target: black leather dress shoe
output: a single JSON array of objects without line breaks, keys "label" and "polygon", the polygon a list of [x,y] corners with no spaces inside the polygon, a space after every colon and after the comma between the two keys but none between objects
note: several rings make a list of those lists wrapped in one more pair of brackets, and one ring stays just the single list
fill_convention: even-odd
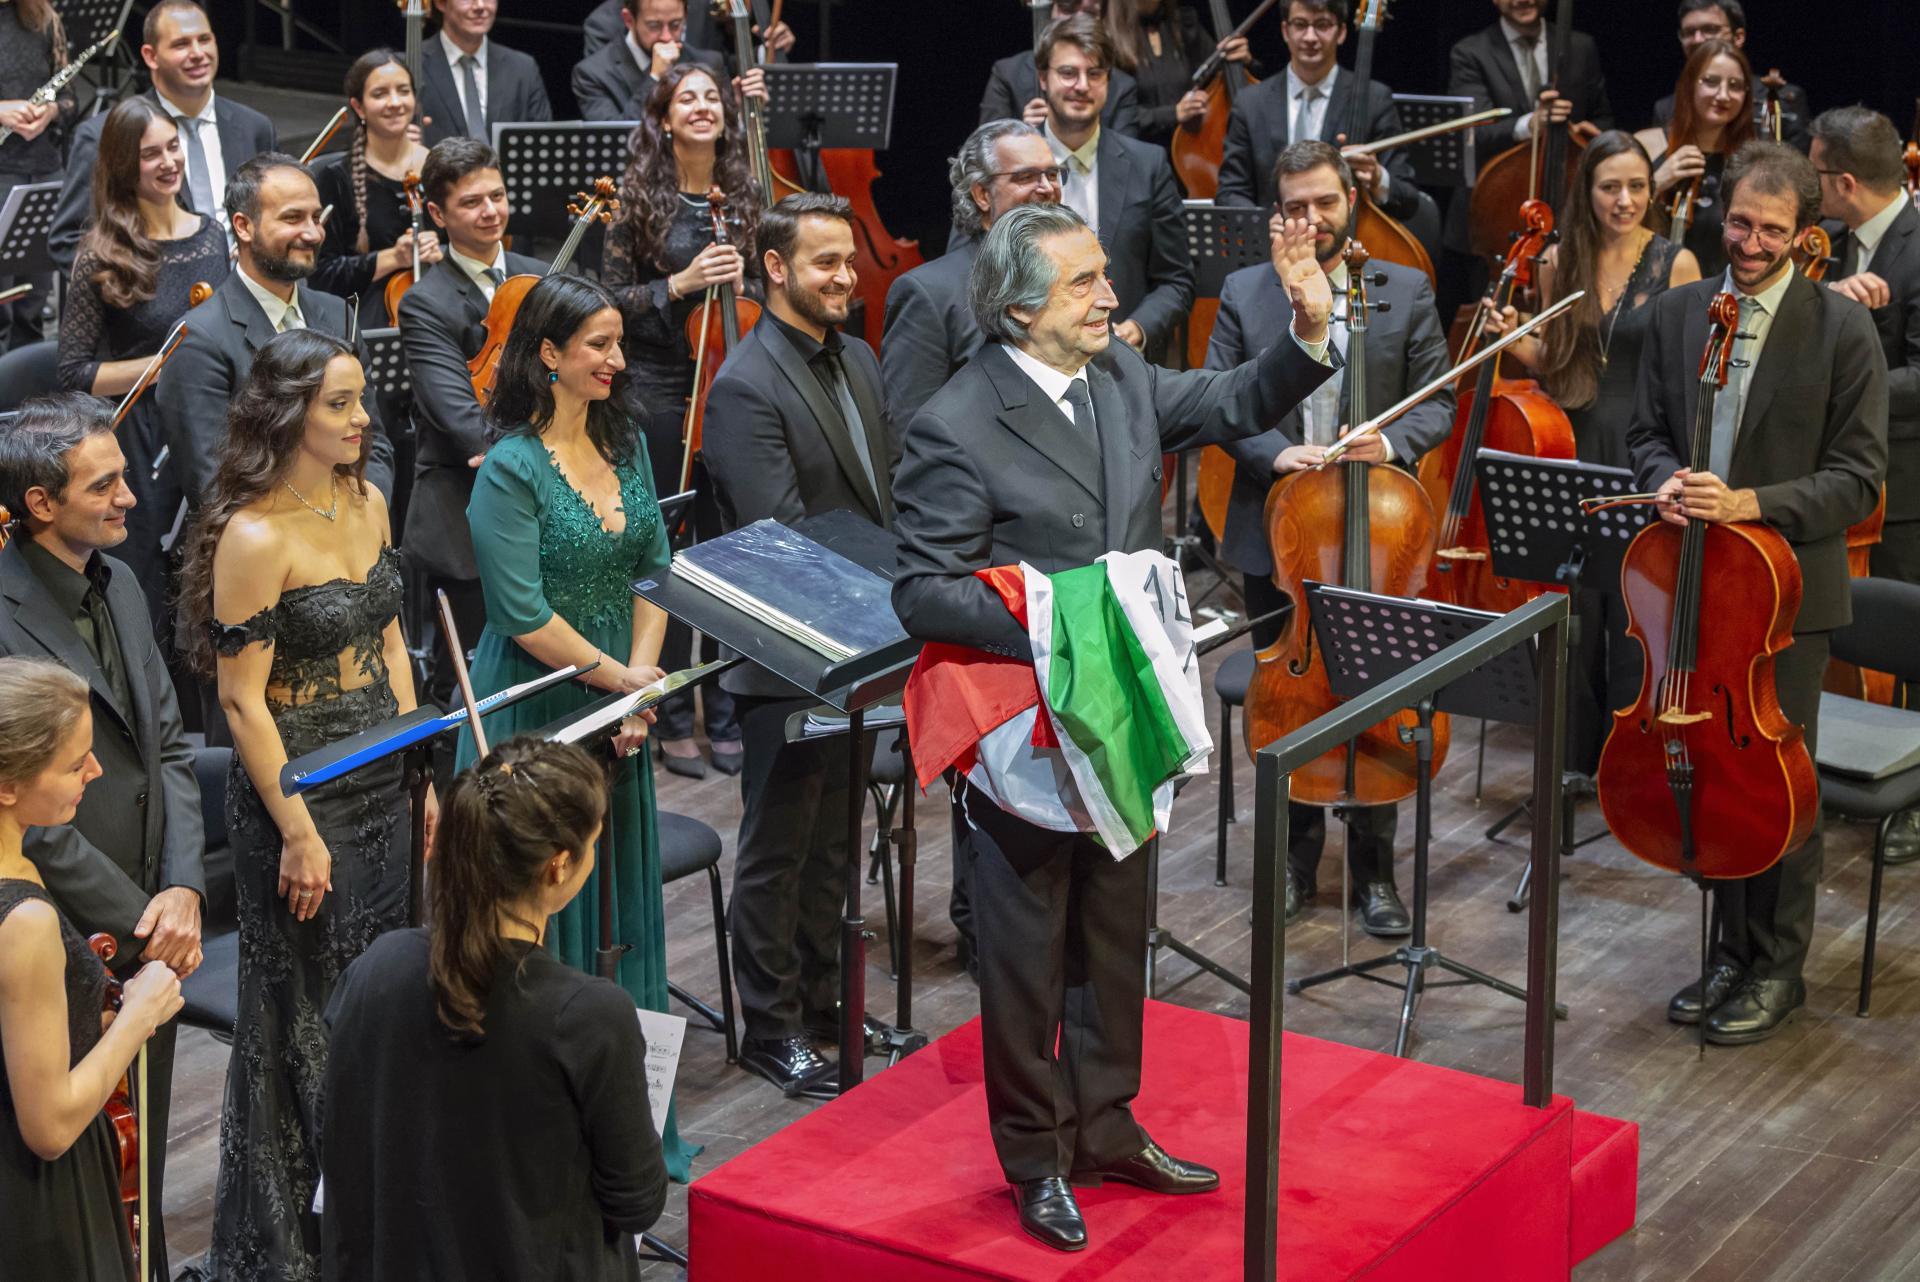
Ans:
[{"label": "black leather dress shoe", "polygon": [[780,1039],[746,1039],[741,1046],[740,1061],[745,1068],[779,1087],[788,1097],[831,1098],[837,1091],[837,1066],[819,1055],[804,1036]]},{"label": "black leather dress shoe", "polygon": [[1887,866],[1910,864],[1920,859],[1920,808],[1899,813],[1889,826],[1883,850],[1882,861]]},{"label": "black leather dress shoe", "polygon": [[1022,1227],[1029,1235],[1049,1246],[1062,1251],[1079,1251],[1087,1245],[1087,1231],[1080,1211],[1068,1182],[1058,1176],[1014,1182],[1011,1189]]},{"label": "black leather dress shoe", "polygon": [[[1705,1009],[1710,1012],[1717,1008],[1739,987],[1745,976],[1741,969],[1729,963],[1713,966],[1706,976],[1706,994]],[[1667,1011],[1667,1017],[1671,1022],[1688,1025],[1697,1024],[1702,1014],[1701,980],[1696,980],[1672,996]]]},{"label": "black leather dress shoe", "polygon": [[1408,912],[1391,880],[1362,883],[1354,888],[1353,905],[1359,912],[1363,929],[1369,934],[1379,937],[1399,937],[1411,934],[1411,920]]},{"label": "black leather dress shoe", "polygon": [[1747,1045],[1765,1040],[1775,1034],[1805,1004],[1806,990],[1803,980],[1750,980],[1707,1016],[1705,1039],[1716,1045]]},{"label": "black leather dress shoe", "polygon": [[1164,1194],[1186,1194],[1212,1191],[1219,1186],[1219,1174],[1210,1167],[1172,1157],[1150,1140],[1140,1153],[1106,1167],[1073,1172],[1072,1183],[1096,1188],[1108,1179]]}]

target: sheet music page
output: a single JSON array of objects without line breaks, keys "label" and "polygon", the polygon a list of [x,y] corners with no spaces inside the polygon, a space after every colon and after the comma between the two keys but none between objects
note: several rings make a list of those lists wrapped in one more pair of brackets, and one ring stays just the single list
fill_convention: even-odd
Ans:
[{"label": "sheet music page", "polygon": [[636,1013],[646,1044],[645,1070],[648,1099],[656,1131],[663,1135],[687,1022],[686,1017],[656,1012],[636,1006]]}]

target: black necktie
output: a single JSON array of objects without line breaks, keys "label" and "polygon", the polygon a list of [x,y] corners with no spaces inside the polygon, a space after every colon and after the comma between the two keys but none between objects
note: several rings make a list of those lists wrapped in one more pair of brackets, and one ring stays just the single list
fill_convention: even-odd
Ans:
[{"label": "black necktie", "polygon": [[847,378],[840,349],[823,347],[820,353],[820,367],[832,392],[854,448],[876,500],[880,497],[880,489],[866,431]]},{"label": "black necktie", "polygon": [[1085,379],[1076,379],[1071,382],[1063,395],[1071,406],[1074,423],[1088,438],[1098,443],[1088,384]]}]

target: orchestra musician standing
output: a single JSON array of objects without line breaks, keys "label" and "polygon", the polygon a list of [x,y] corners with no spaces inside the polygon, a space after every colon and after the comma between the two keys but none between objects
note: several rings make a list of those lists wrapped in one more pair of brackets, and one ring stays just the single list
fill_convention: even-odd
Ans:
[{"label": "orchestra musician standing", "polygon": [[[1786,719],[1803,727],[1808,754],[1815,755],[1821,685],[1830,653],[1829,634],[1852,618],[1845,531],[1874,510],[1887,464],[1887,371],[1868,310],[1836,291],[1815,286],[1795,270],[1788,249],[1820,212],[1820,178],[1807,158],[1788,145],[1753,141],[1736,154],[1726,170],[1725,272],[1671,290],[1653,302],[1627,441],[1640,488],[1659,490],[1663,520],[1762,521],[1788,540],[1801,568],[1802,594],[1791,645],[1773,659],[1774,681]],[[1811,940],[1822,852],[1818,811],[1808,840],[1758,876],[1712,882],[1720,929],[1709,974],[1680,990],[1668,1005],[1668,1018],[1682,1024],[1706,1020],[1705,1038],[1721,1045],[1749,1044],[1773,1036],[1807,1000],[1803,971]],[[1706,344],[1709,302],[1719,293],[1734,293],[1742,303],[1728,383],[1715,401],[1708,469],[1694,472],[1689,465],[1700,355]]]},{"label": "orchestra musician standing", "polygon": [[[1746,15],[1741,0],[1679,0],[1678,39],[1684,56],[1690,56],[1698,45],[1709,40],[1724,40],[1745,52],[1747,37]],[[1810,123],[1812,115],[1804,88],[1790,82],[1781,84],[1771,95],[1779,110],[1782,140],[1807,153],[1811,142]],[[1768,96],[1755,89],[1754,104],[1756,136],[1769,137]],[[1670,93],[1657,101],[1654,108],[1655,123],[1664,127],[1672,118],[1676,97]]]},{"label": "orchestra musician standing", "polygon": [[704,64],[718,77],[725,75],[725,60],[719,51],[694,44],[689,35],[689,10],[687,0],[625,0],[618,7],[624,35],[589,53],[573,70],[571,84],[583,119],[593,121],[638,121],[654,88],[672,67],[682,62]]},{"label": "orchestra musician standing", "polygon": [[[1020,119],[1039,129],[1046,121],[1047,107],[1035,52],[1025,50],[1000,59],[993,64],[979,109],[978,124],[1003,119]],[[1129,73],[1115,68],[1109,84],[1107,97],[1099,112],[1103,128],[1133,137],[1139,130],[1139,104],[1137,83]],[[1096,23],[1101,21],[1105,0],[1054,0],[1051,10],[1052,24],[1081,15]]]},{"label": "orchestra musician standing", "polygon": [[[64,135],[78,115],[77,99],[71,88],[64,89],[53,103],[35,104],[30,100],[71,57],[64,29],[49,0],[0,0],[0,123],[14,132],[0,144],[0,204],[15,186],[52,181],[62,173]],[[25,297],[0,306],[0,353],[43,337],[40,319],[52,281],[51,275],[21,278],[0,274],[0,290],[29,281],[37,287]]]},{"label": "orchestra musician standing", "polygon": [[422,141],[429,147],[448,137],[465,135],[489,142],[494,124],[550,121],[554,118],[538,63],[529,55],[491,40],[490,33],[498,12],[496,0],[432,0],[439,23],[438,36],[427,43],[421,60],[424,84],[416,87],[422,116]]},{"label": "orchestra musician standing", "polygon": [[[1683,246],[1693,252],[1704,274],[1712,275],[1723,270],[1727,261],[1720,232],[1725,211],[1724,170],[1731,156],[1755,136],[1752,103],[1756,87],[1745,54],[1724,40],[1698,43],[1685,65],[1676,88],[1676,107],[1670,123],[1641,130],[1634,136],[1653,158],[1656,220],[1672,235],[1668,209],[1677,198],[1691,205]],[[1696,196],[1688,196],[1689,185],[1697,183]]]},{"label": "orchestra musician standing", "polygon": [[[761,217],[756,243],[767,284],[765,314],[726,361],[710,390],[704,448],[724,526],[729,531],[768,518],[787,524],[827,511],[850,511],[882,527],[892,523],[891,481],[898,445],[885,407],[879,363],[863,340],[836,330],[847,318],[855,280],[852,214],[843,197],[806,193],[787,197]],[[830,1095],[838,1085],[834,1065],[821,1057],[807,1038],[833,1041],[838,1029],[839,923],[849,851],[847,825],[847,737],[787,743],[786,718],[816,700],[755,666],[742,664],[720,678],[734,696],[745,756],[741,780],[742,810],[730,907],[734,978],[745,1024],[741,1063],[791,1094]]]},{"label": "orchestra musician standing", "polygon": [[[1175,0],[1111,0],[1103,19],[1115,52],[1116,70],[1133,76],[1137,89],[1137,138],[1163,148],[1169,145],[1177,126],[1197,123],[1206,116],[1206,91],[1191,89],[1193,73],[1212,54],[1217,41],[1208,35],[1193,7]],[[1223,47],[1224,60],[1246,66],[1253,60],[1245,36],[1228,38]]]},{"label": "orchestra musician standing", "polygon": [[[1272,180],[1279,199],[1273,222],[1273,261],[1242,269],[1227,278],[1205,365],[1211,370],[1235,369],[1283,338],[1292,322],[1283,219],[1303,219],[1314,225],[1314,256],[1335,295],[1344,295],[1350,274],[1343,257],[1351,238],[1358,180],[1336,148],[1321,141],[1297,141],[1278,155]],[[1220,550],[1223,561],[1241,572],[1248,616],[1257,618],[1287,605],[1285,594],[1273,583],[1274,559],[1265,528],[1264,505],[1277,477],[1317,465],[1326,449],[1349,430],[1347,372],[1342,368],[1268,430],[1224,444],[1237,463]],[[1389,406],[1443,374],[1449,365],[1445,335],[1425,273],[1396,264],[1375,261],[1366,270],[1385,279],[1371,286],[1372,299],[1385,305],[1368,320],[1365,405]],[[1347,851],[1355,902],[1364,930],[1383,937],[1406,935],[1412,924],[1395,886],[1393,852],[1398,805],[1349,807]],[[1340,458],[1342,466],[1398,465],[1409,469],[1452,431],[1456,398],[1449,388],[1421,403],[1378,433],[1363,438]],[[1285,914],[1290,921],[1314,895],[1328,825],[1324,809],[1290,802]],[[1285,620],[1273,619],[1252,629],[1253,645],[1261,649],[1279,639]],[[1335,325],[1331,341],[1344,356],[1348,339],[1343,327]]]}]

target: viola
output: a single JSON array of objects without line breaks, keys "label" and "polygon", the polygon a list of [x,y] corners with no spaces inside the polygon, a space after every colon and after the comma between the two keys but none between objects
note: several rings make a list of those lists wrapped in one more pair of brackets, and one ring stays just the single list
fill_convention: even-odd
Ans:
[{"label": "viola", "polygon": [[[1273,580],[1297,604],[1280,639],[1258,652],[1245,703],[1247,747],[1254,752],[1337,706],[1305,606],[1308,582],[1335,583],[1360,590],[1414,598],[1422,591],[1435,543],[1433,507],[1415,478],[1395,466],[1350,465],[1293,472],[1274,483],[1264,507],[1264,521],[1275,564]],[[1291,799],[1314,805],[1393,803],[1415,793],[1419,777],[1415,747],[1399,733],[1418,724],[1414,712],[1402,711],[1295,771],[1291,779]],[[1349,340],[1345,371],[1350,417],[1356,423],[1366,418],[1366,334],[1370,310],[1367,251],[1355,241],[1346,249]],[[1449,742],[1450,720],[1443,714],[1434,719],[1434,770],[1445,760]]]},{"label": "viola", "polygon": [[[683,456],[679,478],[679,492],[684,492],[691,483],[693,461],[701,449],[705,402],[716,374],[743,334],[757,322],[762,312],[758,303],[738,297],[732,283],[722,282],[708,287],[705,299],[688,317],[684,329],[695,363],[694,380],[683,425]],[[725,214],[728,201],[724,190],[715,184],[707,194],[714,244],[731,244]]]},{"label": "viola", "polygon": [[[1238,94],[1257,82],[1240,64],[1228,62],[1221,51],[1229,40],[1246,35],[1279,1],[1265,0],[1237,28],[1232,22],[1225,0],[1209,0],[1209,21],[1219,43],[1190,77],[1189,92],[1203,92],[1207,98],[1206,114],[1195,124],[1177,127],[1170,144],[1174,169],[1190,199],[1212,199],[1218,192],[1218,179],[1232,106]],[[1036,32],[1036,42],[1043,25]]]},{"label": "viola", "polygon": [[[147,1209],[146,1134],[145,1118],[135,1104],[145,1105],[147,1054],[144,1044],[137,1055],[135,1071],[122,1077],[103,1108],[114,1130],[119,1160],[120,1198],[135,1256],[136,1277],[145,1278],[144,1262],[148,1257]],[[88,936],[87,945],[104,966],[117,955],[117,944],[112,934],[96,933]],[[108,970],[102,1011],[119,1012],[122,1001],[122,984]]]},{"label": "viola", "polygon": [[[475,396],[483,403],[488,399],[496,379],[499,361],[521,304],[541,278],[528,273],[508,277],[497,287],[484,322],[487,336],[478,352],[467,363]],[[604,176],[594,180],[592,192],[578,192],[566,208],[575,219],[566,241],[548,269],[547,276],[565,272],[588,228],[595,222],[610,223],[619,210],[614,181]]]},{"label": "viola", "polygon": [[408,207],[412,263],[410,269],[396,272],[389,276],[384,287],[384,300],[387,317],[397,322],[399,305],[406,293],[420,277],[421,269],[419,239],[423,229],[424,204],[420,174],[409,170],[403,181],[404,196]]},{"label": "viola", "polygon": [[[1586,144],[1574,133],[1574,121],[1533,131],[1528,140],[1497,155],[1483,165],[1470,198],[1470,242],[1473,253],[1485,259],[1505,252],[1513,236],[1526,230],[1521,212],[1526,201],[1539,199],[1557,208],[1567,197],[1577,171],[1577,159]],[[1550,85],[1558,93],[1572,35],[1573,0],[1560,0],[1550,43]]]},{"label": "viola", "polygon": [[[1435,598],[1453,604],[1505,613],[1548,589],[1499,577],[1491,569],[1490,542],[1478,490],[1474,461],[1483,447],[1546,458],[1572,458],[1575,454],[1572,427],[1564,412],[1533,380],[1500,378],[1495,361],[1481,363],[1474,387],[1457,403],[1455,429],[1441,445],[1422,458],[1417,471],[1423,486],[1442,514],[1430,587]],[[1512,303],[1518,292],[1533,285],[1535,265],[1553,233],[1553,214],[1545,202],[1535,200],[1522,207],[1525,232],[1512,245],[1501,273],[1481,306],[1498,312]]]},{"label": "viola", "polygon": [[[1611,831],[1637,858],[1695,880],[1752,877],[1806,841],[1817,813],[1817,781],[1801,727],[1786,720],[1774,684],[1774,657],[1789,646],[1802,592],[1800,567],[1786,539],[1765,524],[1690,521],[1682,528],[1661,520],[1644,527],[1627,549],[1621,573],[1631,635],[1641,643],[1646,657],[1642,688],[1633,706],[1616,712],[1596,773],[1601,810]],[[1708,468],[1714,403],[1726,384],[1738,322],[1738,300],[1724,292],[1712,301],[1710,339],[1701,359],[1690,455],[1695,471]]]}]

